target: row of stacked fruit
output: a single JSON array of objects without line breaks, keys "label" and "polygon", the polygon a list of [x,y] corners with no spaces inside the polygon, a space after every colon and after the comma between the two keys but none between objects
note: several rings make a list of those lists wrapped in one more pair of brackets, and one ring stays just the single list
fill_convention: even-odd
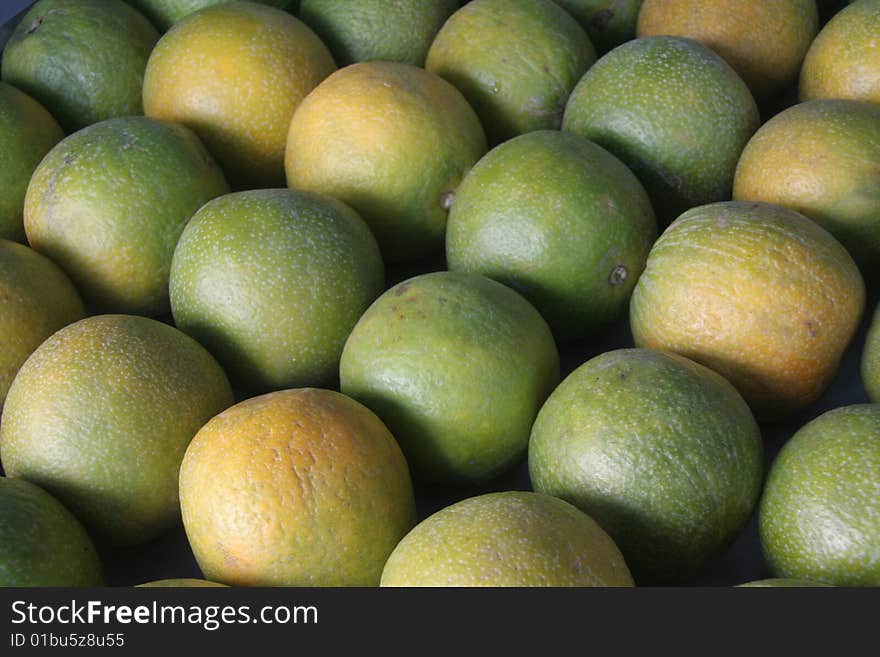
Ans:
[{"label": "row of stacked fruit", "polygon": [[[801,412],[827,389],[862,318],[880,252],[880,0],[857,0],[822,25],[815,0],[741,1],[476,0],[460,2],[303,0],[300,8],[274,3],[123,0],[39,0],[23,18],[3,52],[0,113],[3,198],[0,203],[0,431],[0,583],[89,585],[102,581],[94,544],[142,544],[182,521],[193,553],[208,580],[235,585],[613,585],[692,582],[733,542],[759,507],[762,546],[772,572],[790,582],[877,585],[880,575],[880,404],[840,408],[811,422],[786,444],[766,479],[760,424]],[[417,522],[418,485],[482,484],[526,458],[533,492],[501,492],[465,499]],[[561,380],[560,348],[589,339],[628,310],[636,347],[599,354]],[[867,393],[880,401],[880,329],[872,332],[862,358]],[[795,83],[802,102],[760,121]]]}]

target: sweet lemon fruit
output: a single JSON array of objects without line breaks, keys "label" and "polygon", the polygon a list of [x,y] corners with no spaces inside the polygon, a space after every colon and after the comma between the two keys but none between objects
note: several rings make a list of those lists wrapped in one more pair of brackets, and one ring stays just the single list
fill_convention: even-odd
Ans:
[{"label": "sweet lemon fruit", "polygon": [[372,412],[344,395],[328,390],[301,388],[267,394],[240,403],[209,421],[199,432],[188,449],[180,473],[181,504],[185,529],[199,566],[209,579],[231,585],[258,586],[377,586],[387,557],[416,521],[415,503],[407,464],[394,437]]},{"label": "sweet lemon fruit", "polygon": [[206,420],[233,403],[230,385],[219,365],[201,346],[175,328],[145,317],[121,315],[98,315],[73,323],[51,336],[26,361],[11,386],[0,422],[0,456],[7,476],[25,478],[52,493],[76,515],[96,538],[117,545],[131,545],[151,539],[179,523],[178,473],[187,445]]},{"label": "sweet lemon fruit", "polygon": [[845,248],[817,223],[790,209],[762,203],[725,202],[694,208],[681,216],[661,235],[649,255],[647,265],[634,290],[630,307],[630,322],[636,346],[677,352],[715,370],[731,381],[761,419],[780,418],[803,408],[820,396],[834,377],[844,352],[859,325],[865,302],[864,282],[858,268]]},{"label": "sweet lemon fruit", "polygon": [[185,17],[164,35],[151,53],[143,83],[144,110],[147,116],[180,122],[196,132],[222,167],[232,185],[238,189],[282,186],[284,179],[284,153],[288,126],[295,110],[304,97],[336,68],[331,54],[323,43],[305,24],[281,9],[251,2],[228,2],[210,7]]},{"label": "sweet lemon fruit", "polygon": [[445,508],[427,518],[409,532],[394,550],[384,568],[381,581],[382,587],[524,587],[528,586],[625,587],[633,586],[632,578],[622,556],[613,541],[596,522],[573,506],[557,498],[530,492],[499,492],[469,498]]}]

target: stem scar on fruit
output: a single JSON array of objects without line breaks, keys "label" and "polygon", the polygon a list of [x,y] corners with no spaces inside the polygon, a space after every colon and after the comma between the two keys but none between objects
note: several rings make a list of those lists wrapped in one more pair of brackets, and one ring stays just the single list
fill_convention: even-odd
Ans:
[{"label": "stem scar on fruit", "polygon": [[615,286],[622,284],[626,279],[628,275],[628,269],[623,265],[616,265],[612,270],[609,277],[609,281],[610,285]]}]

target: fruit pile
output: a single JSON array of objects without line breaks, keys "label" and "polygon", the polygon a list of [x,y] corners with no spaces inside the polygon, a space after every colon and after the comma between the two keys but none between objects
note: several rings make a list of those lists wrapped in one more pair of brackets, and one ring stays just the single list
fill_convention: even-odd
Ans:
[{"label": "fruit pile", "polygon": [[[880,0],[555,0],[261,0],[39,0],[19,19],[2,51],[0,97],[0,585],[465,586],[618,586],[702,583],[754,527],[763,557],[748,585],[880,585],[880,318],[863,338],[880,284]],[[168,563],[146,582],[130,573],[107,577],[109,563],[182,534],[193,568]],[[827,393],[848,353],[862,364],[857,393],[829,405]]]}]

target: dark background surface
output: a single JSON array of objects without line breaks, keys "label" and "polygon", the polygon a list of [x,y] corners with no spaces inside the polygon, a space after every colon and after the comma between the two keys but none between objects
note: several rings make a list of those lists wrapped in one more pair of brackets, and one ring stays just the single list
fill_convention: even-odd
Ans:
[{"label": "dark background surface", "polygon": [[32,3],[31,0],[3,0],[0,3],[0,23],[6,23],[24,9],[28,7]]},{"label": "dark background surface", "polygon": [[[107,582],[110,586],[127,586],[161,578],[201,576],[181,526],[154,540],[137,546],[122,549],[100,546]],[[802,412],[780,423],[761,425],[765,446],[765,463],[768,468],[783,443],[802,425],[826,411],[845,405],[868,402],[859,373],[859,363],[867,329],[877,301],[877,295],[870,293],[860,328],[843,358],[839,372],[829,388],[820,399]],[[761,553],[756,514],[736,540],[715,562],[710,570],[688,584],[696,585],[726,586],[771,576]],[[480,486],[451,488],[415,486],[420,518],[456,501],[485,492],[507,490],[530,490],[530,484],[524,458],[522,463],[504,476]],[[562,375],[566,375],[589,358],[609,350],[633,346],[627,318],[623,317],[614,324],[590,339],[564,347],[562,351]],[[4,45],[20,11],[31,4],[30,0],[0,0],[0,34],[0,47]],[[441,261],[388,272],[388,286],[413,274],[443,268]],[[797,101],[795,90],[791,89],[763,109],[764,120]],[[826,1],[824,12],[826,19],[843,3]]]}]

